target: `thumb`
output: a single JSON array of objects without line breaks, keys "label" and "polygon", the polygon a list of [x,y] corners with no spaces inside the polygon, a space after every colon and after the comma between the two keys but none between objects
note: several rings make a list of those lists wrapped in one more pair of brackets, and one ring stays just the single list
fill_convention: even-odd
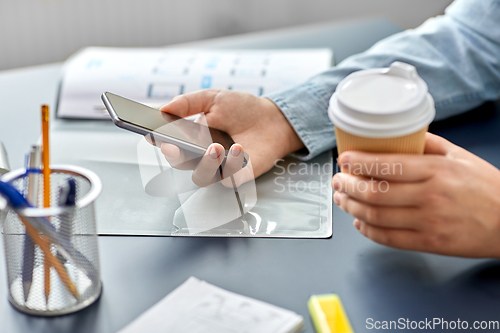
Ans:
[{"label": "thumb", "polygon": [[178,96],[177,96],[168,104],[160,108],[161,111],[165,112],[181,117],[186,117],[197,114],[202,112],[207,113],[209,112],[214,103],[215,98],[220,91],[216,89],[207,89],[199,91]]}]

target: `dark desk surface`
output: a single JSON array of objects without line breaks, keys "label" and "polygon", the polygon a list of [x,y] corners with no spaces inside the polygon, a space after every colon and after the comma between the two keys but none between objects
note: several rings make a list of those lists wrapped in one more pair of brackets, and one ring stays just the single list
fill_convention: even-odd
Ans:
[{"label": "dark desk surface", "polygon": [[[470,325],[476,320],[498,320],[498,301],[500,297],[500,264],[494,260],[472,260],[395,250],[374,243],[359,235],[352,225],[353,218],[334,208],[334,237],[325,240],[279,239],[231,239],[151,237],[99,237],[104,294],[98,303],[76,314],[51,319],[32,317],[16,312],[8,303],[5,265],[2,245],[0,256],[0,332],[116,332],[166,295],[190,276],[194,276],[229,290],[296,311],[305,318],[305,332],[313,332],[306,305],[309,295],[334,292],[340,295],[356,332],[366,332],[365,321],[369,318],[376,320],[397,320],[401,318],[416,320],[443,318],[447,320],[468,320]],[[60,64],[0,73],[0,138],[7,146],[14,169],[21,166],[23,156],[31,143],[36,141],[39,131],[38,110],[41,103],[54,104],[57,84],[60,73]],[[335,49],[338,61],[350,54],[364,50],[377,40],[398,31],[397,27],[384,20],[363,20],[280,31],[276,33],[247,35],[240,38],[227,38],[214,41],[212,47],[316,47],[327,46]],[[491,105],[457,119],[437,124],[432,130],[500,167],[500,106]],[[207,41],[197,45],[210,46]]]}]

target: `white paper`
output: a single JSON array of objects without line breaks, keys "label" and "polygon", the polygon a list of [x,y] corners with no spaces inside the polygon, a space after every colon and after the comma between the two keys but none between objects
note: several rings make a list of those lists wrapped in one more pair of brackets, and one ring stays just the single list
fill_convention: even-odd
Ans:
[{"label": "white paper", "polygon": [[264,302],[230,292],[193,277],[189,279],[133,322],[120,331],[120,333],[162,333],[166,332],[173,333],[258,333],[278,333],[297,332],[302,328],[303,318],[295,313]]},{"label": "white paper", "polygon": [[82,50],[70,58],[66,63],[60,94],[58,113],[59,117],[68,118],[86,118],[97,119],[109,117],[101,101],[100,97],[103,92],[109,91],[154,107],[159,107],[167,103],[177,95],[208,88],[228,89],[250,93],[258,96],[293,86],[331,67],[332,51],[327,49],[267,50],[211,50],[160,48],[115,48],[91,47]]}]

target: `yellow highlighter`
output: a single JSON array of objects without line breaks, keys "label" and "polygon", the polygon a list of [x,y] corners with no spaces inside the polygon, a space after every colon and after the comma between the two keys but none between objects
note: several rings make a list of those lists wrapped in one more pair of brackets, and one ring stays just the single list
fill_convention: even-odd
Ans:
[{"label": "yellow highlighter", "polygon": [[352,333],[354,332],[341,302],[340,297],[336,294],[327,294],[323,295],[315,295],[311,296],[308,302],[308,306],[311,317],[317,333]]}]

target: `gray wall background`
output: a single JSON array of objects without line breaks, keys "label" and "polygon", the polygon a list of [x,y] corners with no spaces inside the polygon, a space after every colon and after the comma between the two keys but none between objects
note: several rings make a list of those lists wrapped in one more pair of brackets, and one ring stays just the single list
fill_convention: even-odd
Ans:
[{"label": "gray wall background", "polygon": [[367,16],[383,16],[392,20],[404,28],[414,28],[428,18],[442,13],[451,0],[0,0],[0,70],[52,62],[61,61],[80,48],[86,46],[159,46],[223,36],[283,27]]}]

